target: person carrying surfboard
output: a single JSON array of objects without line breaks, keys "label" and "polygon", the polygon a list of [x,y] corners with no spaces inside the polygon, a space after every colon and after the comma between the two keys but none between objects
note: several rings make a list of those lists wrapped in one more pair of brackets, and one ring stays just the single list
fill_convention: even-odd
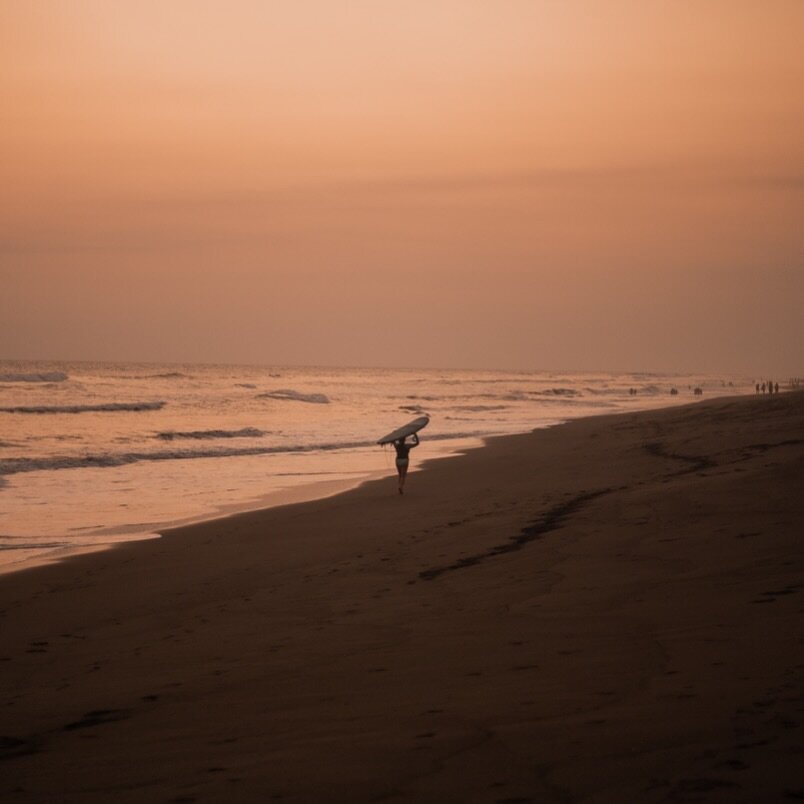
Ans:
[{"label": "person carrying surfboard", "polygon": [[[396,465],[399,477],[398,493],[402,495],[409,462],[409,451],[420,443],[416,432],[427,426],[429,422],[429,416],[424,415],[393,431],[377,441],[379,445],[393,444],[396,451]],[[413,438],[413,442],[406,441],[409,436]]]},{"label": "person carrying surfboard", "polygon": [[415,433],[412,434],[413,443],[409,443],[406,436],[392,442],[396,451],[396,466],[398,473],[398,486],[399,494],[402,495],[409,463],[409,453],[412,448],[418,446],[419,442],[418,435]]}]

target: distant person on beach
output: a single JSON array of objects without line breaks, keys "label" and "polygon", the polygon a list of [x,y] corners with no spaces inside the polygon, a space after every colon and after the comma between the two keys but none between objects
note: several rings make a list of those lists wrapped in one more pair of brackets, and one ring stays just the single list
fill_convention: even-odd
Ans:
[{"label": "distant person on beach", "polygon": [[779,385],[777,381],[775,384],[775,393],[778,394],[779,392]]},{"label": "distant person on beach", "polygon": [[396,467],[399,475],[398,486],[399,494],[402,496],[409,463],[409,453],[412,448],[417,447],[420,442],[416,433],[412,435],[413,443],[408,443],[405,437],[393,442],[396,453]]}]

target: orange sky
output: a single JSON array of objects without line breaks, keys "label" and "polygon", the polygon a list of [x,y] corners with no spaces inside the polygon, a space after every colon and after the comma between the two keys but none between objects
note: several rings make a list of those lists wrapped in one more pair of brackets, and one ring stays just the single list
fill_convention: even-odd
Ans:
[{"label": "orange sky", "polygon": [[229,1],[0,0],[0,357],[571,369],[687,370],[804,373],[804,204],[804,2],[719,0],[518,0]]}]

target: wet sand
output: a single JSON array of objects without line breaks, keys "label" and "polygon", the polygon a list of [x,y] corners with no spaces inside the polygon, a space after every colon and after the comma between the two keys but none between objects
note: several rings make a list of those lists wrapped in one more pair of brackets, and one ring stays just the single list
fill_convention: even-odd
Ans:
[{"label": "wet sand", "polygon": [[[398,497],[393,476],[324,500],[245,514],[171,531],[164,537],[0,577],[0,799],[12,802],[351,802],[386,801],[534,802],[787,801],[804,798],[802,773],[802,523],[804,519],[804,393],[707,401],[679,408],[582,420],[532,434],[500,438],[459,458],[433,462],[408,477],[408,494]],[[426,440],[412,462],[427,456]]]}]

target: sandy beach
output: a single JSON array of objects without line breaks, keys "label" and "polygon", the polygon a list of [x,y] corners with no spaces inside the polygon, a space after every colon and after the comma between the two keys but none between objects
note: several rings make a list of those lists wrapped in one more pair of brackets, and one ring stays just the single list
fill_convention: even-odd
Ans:
[{"label": "sandy beach", "polygon": [[[1,799],[10,802],[349,802],[392,801],[529,802],[766,802],[804,799],[801,732],[804,655],[801,650],[804,393],[718,399],[666,410],[586,419],[526,435],[492,439],[485,447],[411,472],[405,497],[398,497],[394,475],[328,499],[234,516],[168,532],[164,537],[0,577]],[[426,441],[413,457],[416,466],[427,456]]]}]

